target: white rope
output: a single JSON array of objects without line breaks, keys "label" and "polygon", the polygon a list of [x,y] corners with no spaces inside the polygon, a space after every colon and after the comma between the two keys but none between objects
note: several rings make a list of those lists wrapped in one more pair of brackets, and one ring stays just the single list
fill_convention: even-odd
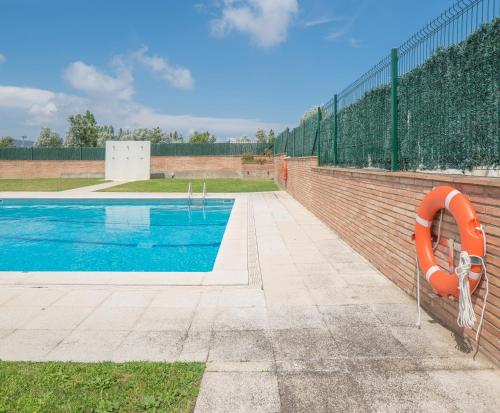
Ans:
[{"label": "white rope", "polygon": [[455,271],[458,277],[459,299],[459,310],[457,318],[457,326],[473,328],[475,324],[476,319],[471,298],[469,279],[469,273],[471,266],[471,260],[469,254],[465,251],[460,252],[459,264]]},{"label": "white rope", "polygon": [[[481,332],[484,319],[484,315],[487,302],[489,291],[489,281],[487,272],[487,268],[485,263],[483,257],[476,257],[481,261],[482,267],[483,272],[484,270],[484,276],[486,281],[485,292],[483,300],[483,305],[481,313],[480,320],[476,333],[475,339],[477,344]],[[486,252],[487,246],[486,239],[486,235],[483,227],[481,225],[475,229],[482,231],[484,246],[483,252],[485,258],[486,256]]]}]

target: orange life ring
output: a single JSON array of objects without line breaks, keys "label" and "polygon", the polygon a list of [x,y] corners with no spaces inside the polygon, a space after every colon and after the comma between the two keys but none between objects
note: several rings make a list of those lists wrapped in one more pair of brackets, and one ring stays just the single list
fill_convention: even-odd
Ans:
[{"label": "orange life ring", "polygon": [[[459,299],[459,283],[457,274],[444,271],[438,266],[434,255],[431,237],[431,228],[434,215],[440,210],[444,208],[450,212],[458,224],[461,242],[461,250],[466,252],[472,257],[483,257],[485,253],[485,240],[483,231],[475,211],[468,198],[457,190],[449,186],[441,186],[434,189],[425,196],[417,212],[416,220],[415,239],[418,261],[426,279],[430,284],[435,293],[447,298]],[[477,288],[482,274],[482,265],[473,259],[469,275],[469,282],[471,294]]]},{"label": "orange life ring", "polygon": [[284,181],[287,181],[287,163],[285,159],[283,159],[282,164],[282,177]]}]

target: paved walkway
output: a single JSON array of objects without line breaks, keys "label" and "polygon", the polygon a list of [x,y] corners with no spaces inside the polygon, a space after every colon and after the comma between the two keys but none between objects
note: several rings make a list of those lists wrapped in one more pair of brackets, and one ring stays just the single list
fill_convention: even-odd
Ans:
[{"label": "paved walkway", "polygon": [[493,412],[500,406],[500,374],[482,357],[472,360],[472,348],[424,313],[422,329],[414,328],[415,302],[380,274],[305,209],[284,192],[251,195],[257,250],[253,253],[261,273],[263,289],[247,286],[164,286],[2,285],[0,289],[0,358],[16,360],[172,360],[207,361],[207,366],[195,412],[318,412],[352,411]]}]

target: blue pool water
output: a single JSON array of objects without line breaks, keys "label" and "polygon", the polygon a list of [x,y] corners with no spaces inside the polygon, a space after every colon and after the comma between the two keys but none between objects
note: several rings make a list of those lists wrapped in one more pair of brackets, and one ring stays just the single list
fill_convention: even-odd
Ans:
[{"label": "blue pool water", "polygon": [[232,208],[234,200],[226,199],[193,200],[189,203],[187,199],[149,200],[145,199],[137,200],[126,199],[116,200],[76,199],[70,200],[40,199],[4,200],[0,204],[0,271],[168,271],[204,272],[212,270]]}]

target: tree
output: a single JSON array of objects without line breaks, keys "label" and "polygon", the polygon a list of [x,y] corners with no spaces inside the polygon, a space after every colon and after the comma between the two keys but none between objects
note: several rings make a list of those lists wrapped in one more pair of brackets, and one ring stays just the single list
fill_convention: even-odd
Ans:
[{"label": "tree", "polygon": [[70,125],[66,137],[66,145],[70,147],[96,147],[98,143],[98,127],[94,115],[88,109],[84,115],[79,114],[68,117]]},{"label": "tree", "polygon": [[36,142],[34,146],[37,147],[48,148],[63,147],[63,140],[58,133],[54,132],[49,128],[42,128]]},{"label": "tree", "polygon": [[105,126],[98,126],[97,129],[97,144],[100,148],[101,147],[105,146],[106,141],[115,139],[114,129],[113,126],[108,125],[110,126],[103,125]]},{"label": "tree", "polygon": [[273,129],[270,129],[268,134],[268,138],[267,143],[272,144],[274,144],[275,138],[275,133]]},{"label": "tree", "polygon": [[260,128],[256,130],[255,137],[258,143],[267,143],[267,136],[264,130]]},{"label": "tree", "polygon": [[200,133],[195,131],[189,137],[188,143],[214,143],[216,142],[216,138],[214,135],[210,135],[208,131]]},{"label": "tree", "polygon": [[0,148],[12,148],[16,146],[15,143],[15,139],[10,136],[2,136],[4,137],[0,137]]}]

